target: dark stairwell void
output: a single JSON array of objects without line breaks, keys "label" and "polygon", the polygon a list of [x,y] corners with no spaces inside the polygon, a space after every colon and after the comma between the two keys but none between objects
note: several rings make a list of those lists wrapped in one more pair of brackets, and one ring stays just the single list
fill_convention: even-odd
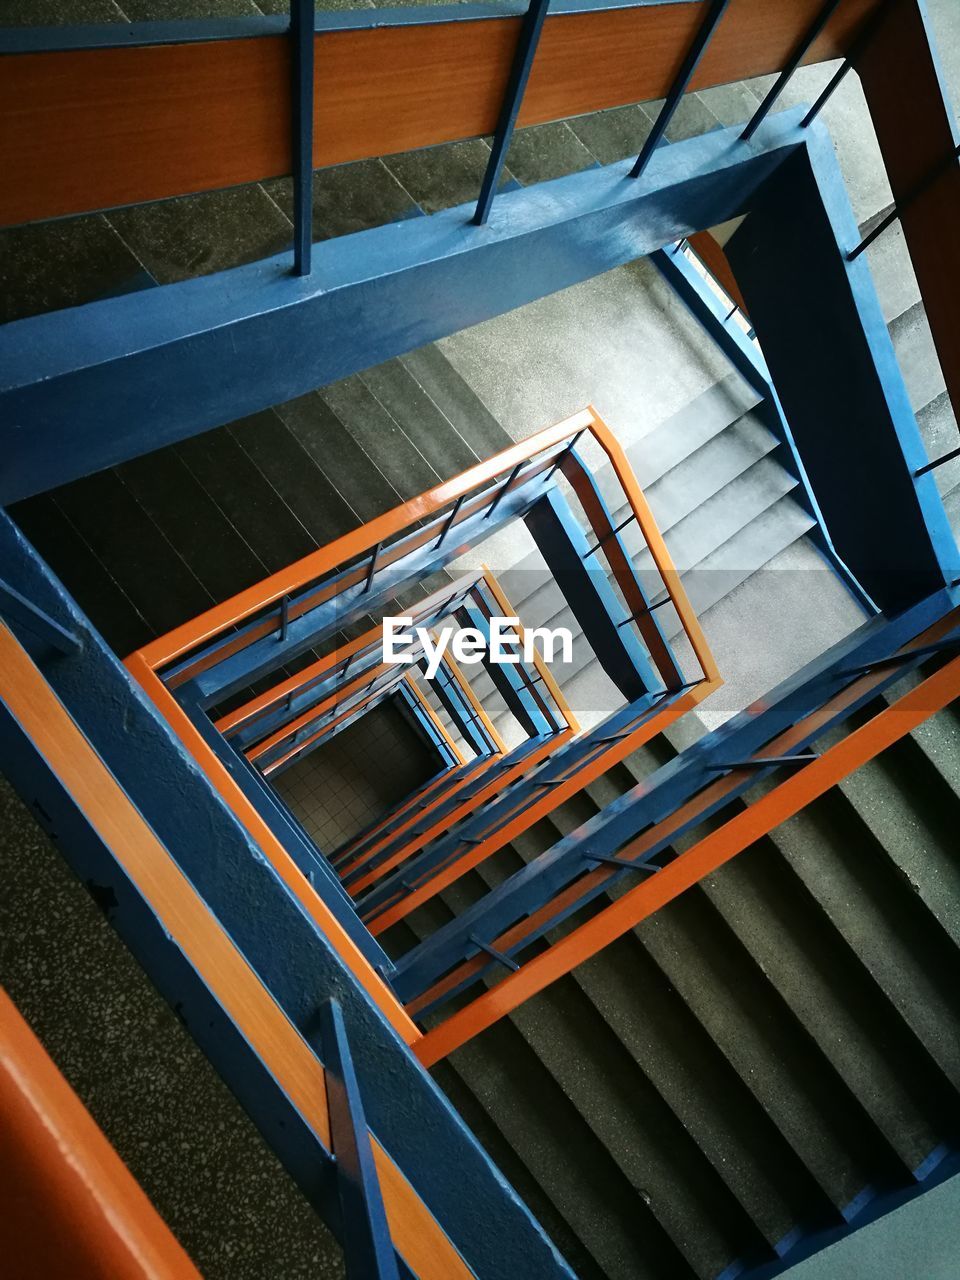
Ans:
[{"label": "dark stairwell void", "polygon": [[293,811],[314,843],[328,855],[355,837],[438,772],[441,762],[435,751],[425,743],[395,700],[388,699],[284,772],[272,779],[273,785]]}]

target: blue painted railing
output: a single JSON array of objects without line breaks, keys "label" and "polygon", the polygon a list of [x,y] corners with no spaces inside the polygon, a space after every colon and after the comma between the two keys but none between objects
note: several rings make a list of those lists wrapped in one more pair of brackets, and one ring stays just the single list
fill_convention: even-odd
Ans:
[{"label": "blue painted railing", "polygon": [[359,1086],[340,1005],[331,998],[320,1009],[323,1060],[325,1068],[332,1151],[335,1162],[341,1218],[341,1235],[347,1280],[400,1280],[396,1255],[391,1239]]},{"label": "blue painted railing", "polygon": [[[796,674],[763,699],[705,737],[498,886],[475,905],[405,955],[398,963],[394,986],[406,1003],[420,996],[452,968],[480,952],[476,939],[495,939],[521,919],[547,906],[554,897],[603,860],[616,857],[632,839],[666,822],[687,801],[749,761],[751,766],[740,779],[709,797],[686,818],[668,826],[630,865],[613,866],[609,877],[593,885],[547,919],[509,954],[512,959],[627,875],[652,874],[672,856],[671,842],[735,801],[760,779],[802,764],[812,743],[833,726],[841,723],[932,653],[925,645],[903,655],[898,652],[924,630],[952,613],[954,618],[937,646],[956,646],[960,640],[960,618],[955,614],[959,594],[944,590],[894,620],[875,619]],[[817,716],[865,670],[889,671],[866,691]],[[763,749],[792,727],[795,731],[788,758]],[[444,1002],[453,997],[488,970],[489,965],[443,995]],[[422,1017],[434,1008],[430,1004],[420,1011]]]}]

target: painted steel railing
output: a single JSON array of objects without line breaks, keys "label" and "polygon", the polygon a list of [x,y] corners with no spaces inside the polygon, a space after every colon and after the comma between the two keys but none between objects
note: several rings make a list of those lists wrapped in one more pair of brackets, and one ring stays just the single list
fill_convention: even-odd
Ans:
[{"label": "painted steel railing", "polygon": [[[619,445],[593,410],[585,410],[353,532],[129,656],[127,666],[296,896],[338,928],[332,935],[357,975],[381,1001],[390,999],[378,984],[393,965],[372,940],[391,918],[425,900],[698,703],[720,683],[717,668],[647,504]],[[335,857],[336,869],[315,849],[312,861],[292,818],[265,778],[292,763],[396,689],[413,687],[405,668],[385,669],[377,627],[329,649],[299,671],[251,697],[245,689],[328,642],[347,625],[384,607],[405,584],[453,563],[466,548],[513,520],[545,513],[560,533],[549,538],[548,558],[560,554],[582,596],[578,616],[589,615],[584,630],[603,628],[612,675],[628,692],[628,704],[601,725],[583,735],[546,665],[535,650],[532,667],[505,668],[503,694],[525,724],[529,740],[509,754],[455,663],[439,693],[460,697],[462,726],[477,730],[484,755],[466,765],[452,756],[434,779]],[[492,574],[487,571],[456,580],[410,610],[411,617],[432,622],[454,614],[483,628],[498,610],[514,613]],[[582,437],[600,447],[629,514],[616,520],[576,446]],[[674,655],[657,615],[665,604],[675,609],[697,666],[689,679]],[[641,580],[621,535],[628,522],[637,524],[661,594],[656,599]],[[445,830],[458,830],[457,857],[437,860],[429,842]],[[401,905],[393,900],[398,876],[413,887]],[[471,835],[457,825],[469,818],[477,825]],[[359,907],[371,927],[368,934],[354,913]]]},{"label": "painted steel railing", "polygon": [[[388,1241],[413,1274],[425,1280],[469,1280],[474,1274],[410,1182],[365,1123],[345,1066],[342,1026],[330,1026],[328,1008],[321,1055],[312,1049],[289,1012],[284,1009],[113,776],[13,631],[0,619],[0,744],[9,775],[45,799],[44,821],[64,835],[64,848],[81,877],[117,885],[126,940],[165,994],[182,1001],[207,1052],[279,1146],[278,1133],[296,1134],[296,1169],[305,1193],[314,1203],[325,1202],[332,1169],[342,1188],[351,1182],[351,1140],[370,1151],[389,1228]],[[376,1218],[380,1201],[374,1198],[347,1211]],[[379,1274],[360,1266],[350,1274],[364,1277]],[[191,1274],[185,1261],[176,1275]],[[345,1233],[351,1223],[333,1221]],[[355,1096],[343,1100],[344,1086]],[[386,1245],[379,1230],[381,1254]]]},{"label": "painted steel railing", "polygon": [[0,1245],[5,1273],[20,1280],[45,1280],[68,1274],[75,1280],[95,1280],[108,1274],[116,1280],[201,1280],[199,1272],[36,1037],[7,993],[0,987],[0,1167],[0,1185],[4,1190],[4,1204],[0,1219]]},{"label": "painted steel railing", "polygon": [[[499,886],[478,903],[399,960],[393,980],[412,1016],[433,1021],[444,1004],[509,966],[512,971],[428,1032],[416,1051],[427,1065],[441,1058],[652,914],[960,695],[960,611],[956,592],[943,592],[898,619],[871,624],[729,723],[705,738]],[[854,716],[909,672],[929,660],[946,661],[942,668],[818,756],[812,745]],[[640,875],[642,883],[569,931],[570,920],[626,878]],[[678,855],[672,845],[734,804],[735,815]],[[772,791],[744,806],[741,799],[759,780],[786,775]],[[540,954],[529,949],[566,921],[569,932]]]}]

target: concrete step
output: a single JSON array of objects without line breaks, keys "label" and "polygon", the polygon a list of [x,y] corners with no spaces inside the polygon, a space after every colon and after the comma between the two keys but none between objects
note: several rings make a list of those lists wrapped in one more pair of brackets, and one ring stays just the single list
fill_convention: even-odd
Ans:
[{"label": "concrete step", "polygon": [[[544,996],[523,1006],[510,1020],[535,1058],[547,1067],[552,1080],[611,1157],[637,1197],[633,1213],[650,1212],[654,1222],[692,1268],[674,1273],[714,1276],[739,1255],[755,1249],[763,1238],[725,1181],[619,1037],[617,1029],[603,1016],[577,974],[554,985]],[[538,832],[527,833],[527,843],[542,852],[568,823],[583,820],[583,807],[545,834],[546,822]],[[477,873],[488,890],[501,878],[487,861]],[[595,1086],[598,1079],[614,1081],[619,1103]],[[614,1274],[633,1275],[620,1267]],[[632,1269],[637,1261],[624,1259]],[[449,894],[441,895],[449,907]],[[523,865],[515,854],[514,865]]]},{"label": "concrete step", "polygon": [[[150,628],[160,635],[209,608],[216,601],[114,471],[103,471],[53,491],[57,506],[112,578],[117,581]],[[157,591],[157,583],[163,583],[163,591]],[[59,553],[52,563],[56,570]]]},{"label": "concrete step", "polygon": [[[703,1033],[655,970],[644,970],[644,954],[631,938],[618,941],[519,1012],[514,1018],[530,1043],[556,1060],[555,1074],[567,1080],[565,1091],[579,1096],[578,1110],[595,1114],[594,1124],[627,1171],[635,1164],[638,1148],[646,1153],[657,1139],[636,1134],[627,1118],[639,1113],[647,1125],[657,1113],[669,1139],[670,1157],[663,1204],[652,1192],[658,1181],[656,1169],[638,1170],[639,1192],[659,1216],[667,1209],[666,1227],[687,1255],[704,1256],[709,1274],[716,1274],[723,1264],[717,1248],[740,1256],[777,1243],[797,1222],[789,1201],[808,1202],[810,1182],[742,1086],[737,1083],[713,1044],[704,1038],[697,1053],[698,1070],[690,1071],[690,1041]],[[720,1210],[728,1230],[699,1236],[690,1229],[705,1209],[688,1211],[677,1218],[670,1209],[690,1195],[690,1189],[673,1185],[695,1155],[688,1176],[708,1191],[707,1214],[715,1224]],[[717,1075],[724,1077],[724,1096],[736,1095],[735,1109],[750,1114],[749,1137],[715,1106]],[[600,1075],[623,1082],[624,1107],[603,1107],[594,1083]],[[701,1163],[704,1157],[727,1193],[719,1196]],[[549,846],[550,835],[534,833],[529,841],[539,853]],[[602,1049],[604,1064],[584,1065]],[[759,1158],[761,1152],[770,1157],[775,1149],[764,1173]]]},{"label": "concrete step", "polygon": [[[956,450],[960,437],[957,421],[948,393],[944,391],[917,412],[917,420],[930,461],[934,461]],[[933,474],[941,495],[945,497],[960,487],[960,457],[934,469]]]},{"label": "concrete step", "polygon": [[[889,749],[882,757],[867,763],[838,785],[839,791],[884,850],[903,879],[954,943],[960,945],[960,865],[956,856],[957,846],[956,835],[960,818],[960,799],[932,769],[922,767],[923,756],[909,744]],[[924,795],[923,805],[917,804],[912,797]]]},{"label": "concrete step", "polygon": [[360,373],[361,380],[390,414],[421,454],[442,479],[449,479],[476,464],[479,459],[474,449],[457,431],[402,362],[395,359]]},{"label": "concrete step", "polygon": [[882,845],[842,796],[833,791],[778,827],[769,837],[885,994],[932,1063],[953,1086],[960,1078],[960,993],[950,976],[956,964],[956,949],[941,929],[931,929],[928,911],[887,856]]},{"label": "concrete step", "polygon": [[[642,488],[646,491],[743,418],[749,416],[759,402],[756,392],[734,373],[714,384],[650,432],[626,446],[626,454]],[[622,488],[610,464],[606,463],[593,469],[594,478],[602,495],[610,508],[617,511],[624,505]]]},{"label": "concrete step", "polygon": [[[954,706],[944,709],[926,720],[910,733],[910,739],[927,763],[954,794],[960,795],[960,719]],[[903,676],[883,694],[884,700],[889,706],[910,689],[914,688],[922,681],[922,672],[914,671]]]},{"label": "concrete step", "polygon": [[944,392],[945,383],[922,302],[918,302],[890,322],[889,328],[898,362],[914,411],[919,411]]},{"label": "concrete step", "polygon": [[212,431],[193,437],[177,446],[177,454],[234,528],[257,553],[272,573],[288,566],[315,549],[316,543],[278,492],[227,431]]},{"label": "concrete step", "polygon": [[[438,1078],[453,1085],[452,1097],[460,1097],[464,1088],[483,1112],[477,1134],[493,1153],[502,1140],[513,1154],[506,1167],[515,1171],[518,1157],[531,1206],[546,1211],[545,1224],[558,1216],[563,1228],[555,1239],[566,1243],[568,1260],[578,1266],[578,1274],[625,1280],[635,1277],[678,1278],[696,1276],[650,1209],[647,1193],[641,1194],[580,1109],[580,1090],[568,1091],[570,1081],[561,1061],[562,1050],[570,1046],[571,1025],[561,1027],[555,1053],[545,1053],[543,1040],[531,1031],[529,1014],[523,1027],[515,1017],[507,1018],[448,1057]],[[432,928],[448,921],[472,899],[464,877],[433,902],[433,920],[427,921],[424,907],[404,921],[409,943],[422,940]],[[564,1160],[560,1144],[576,1141],[578,1161]],[[495,882],[488,871],[478,884],[487,889]],[[593,1119],[594,1105],[586,1108]]]},{"label": "concrete step", "polygon": [[356,375],[325,387],[318,393],[339,419],[358,445],[370,457],[375,458],[377,467],[405,501],[434,486],[441,480],[439,474],[420,452],[360,377]]},{"label": "concrete step", "polygon": [[[645,1207],[686,1263],[677,1274],[694,1274],[706,1280],[718,1274],[756,1241],[742,1209],[687,1132],[577,982],[566,978],[552,985],[541,997],[520,1007],[510,1020],[613,1160],[635,1197],[635,1214]],[[601,1078],[607,1083],[602,1092],[596,1085]],[[632,1274],[621,1266],[621,1274]]]},{"label": "concrete step", "polygon": [[631,935],[616,942],[578,968],[576,978],[720,1177],[763,1239],[774,1247],[821,1198],[821,1193],[778,1130],[669,982]]},{"label": "concrete step", "polygon": [[500,1170],[522,1199],[576,1274],[582,1280],[605,1280],[602,1270],[566,1220],[563,1212],[540,1185],[513,1146],[508,1124],[501,1128],[481,1100],[470,1087],[467,1081],[473,1077],[472,1064],[465,1056],[464,1070],[459,1071],[446,1060],[431,1068],[431,1074]]},{"label": "concrete step", "polygon": [[857,1197],[872,1178],[864,1143],[869,1151],[871,1134],[853,1120],[851,1110],[858,1107],[799,1024],[702,892],[689,892],[645,922],[634,932],[780,1131],[838,1213]]},{"label": "concrete step", "polygon": [[[684,584],[696,612],[701,615],[812,527],[814,520],[788,496],[797,484],[772,458],[763,458],[666,534],[667,545],[684,575]],[[520,604],[512,600],[526,626],[569,627],[574,638],[572,663],[554,663],[553,673],[577,716],[592,711],[598,720],[621,704],[581,635],[573,610],[568,606],[557,583],[551,577]],[[659,578],[646,551],[636,564],[643,584],[651,598],[656,598]],[[681,625],[672,607],[662,613],[662,625],[671,640],[680,635]],[[491,695],[492,685],[485,673],[478,676],[475,687],[481,701]]]},{"label": "concrete step", "polygon": [[464,1080],[561,1216],[582,1250],[606,1280],[683,1280],[696,1274],[661,1230],[643,1199],[638,1196],[613,1159],[510,1020],[504,1020],[450,1056],[449,1066]]},{"label": "concrete step", "polygon": [[[742,434],[758,442],[767,429],[750,418],[750,410],[758,403],[755,393],[735,375],[711,387],[650,433],[627,447],[627,456],[647,497],[653,502],[658,482],[666,482],[671,473],[703,450],[734,425],[743,422]],[[534,550],[521,560],[502,571],[502,584],[509,598],[518,607],[550,579],[540,553]],[[628,514],[621,485],[610,465],[605,463],[593,469],[593,477],[601,494],[611,511],[618,513],[615,525]],[[622,535],[628,548],[638,549],[642,544],[637,529],[629,525]],[[709,492],[710,476],[684,473],[691,489],[706,483]],[[703,454],[704,472],[709,471],[713,455]],[[661,533],[667,527],[657,515]],[[664,498],[664,509],[669,504],[668,490]],[[677,491],[683,481],[677,481],[672,488]],[[733,468],[731,477],[740,473]]]},{"label": "concrete step", "polygon": [[512,439],[437,346],[421,347],[399,358],[401,363],[453,427],[462,439],[467,440],[480,458],[486,458],[510,446]]},{"label": "concrete step", "polygon": [[938,1144],[941,1135],[930,1118],[911,1069],[910,1045],[893,1038],[894,1020],[883,994],[860,974],[850,951],[774,849],[762,842],[703,883],[704,892],[855,1097],[859,1100],[900,1168],[901,1177],[911,1174]]},{"label": "concrete step", "polygon": [[[900,221],[895,221],[864,251],[873,279],[885,321],[889,324],[920,303],[920,293]],[[861,237],[866,236],[888,211],[884,210],[860,226]]]},{"label": "concrete step", "polygon": [[683,580],[694,612],[702,619],[710,607],[719,601],[781,551],[802,537],[814,524],[813,518],[788,497],[763,510],[736,534],[697,564]]},{"label": "concrete step", "polygon": [[43,494],[10,507],[10,514],[39,553],[55,567],[59,578],[73,595],[84,602],[84,609],[93,625],[118,655],[125,656],[154,638],[158,633],[143,616],[130,596],[116,580],[62,511],[51,494]]},{"label": "concrete step", "polygon": [[319,470],[309,455],[275,412],[268,410],[232,424],[225,429],[276,491],[283,495],[284,500],[317,545],[321,546],[362,523],[352,508]]},{"label": "concrete step", "polygon": [[[794,503],[786,503],[780,508],[781,500],[797,488],[797,482],[773,457],[761,457],[735,476],[731,481],[666,531],[665,540],[674,563],[681,573],[701,567],[747,530],[755,519],[765,513],[779,511],[779,519],[764,524],[764,531],[772,535],[769,547],[753,538],[741,544],[753,551],[753,567],[758,567],[781,548],[778,531],[783,524],[790,522]],[[640,574],[654,573],[652,556],[646,550],[634,561]]]},{"label": "concrete step", "polygon": [[365,522],[400,504],[402,500],[400,492],[353,436],[336,413],[320,394],[314,392],[277,407],[276,412],[290,432],[337,492],[347,497],[359,523]]}]

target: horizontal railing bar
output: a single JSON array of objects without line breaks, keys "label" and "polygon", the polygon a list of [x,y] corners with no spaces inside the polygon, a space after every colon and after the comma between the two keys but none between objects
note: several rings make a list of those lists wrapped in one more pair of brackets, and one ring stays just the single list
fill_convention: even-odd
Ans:
[{"label": "horizontal railing bar", "polygon": [[[102,23],[56,26],[0,27],[0,55],[51,53],[205,43],[268,37],[286,37],[290,30],[287,16],[263,16],[158,20],[132,23]],[[499,0],[495,3],[473,3],[386,7],[375,10],[361,8],[317,12],[314,24],[316,34],[484,21],[523,17],[528,7],[520,0]],[[551,0],[550,17],[643,8],[650,0]],[[692,5],[698,0],[678,0]]]},{"label": "horizontal railing bar", "polygon": [[586,861],[599,864],[610,865],[645,874],[654,874],[661,869],[660,867],[611,855],[603,855],[588,853],[584,855]]},{"label": "horizontal railing bar", "polygon": [[753,757],[745,760],[726,762],[711,762],[706,765],[707,769],[722,771],[731,771],[747,769],[761,769],[770,767],[789,766],[802,766],[818,758],[816,752],[809,752],[791,755],[764,757]]},{"label": "horizontal railing bar", "polygon": [[915,477],[919,477],[955,459],[960,458],[960,445],[958,447],[947,453],[929,462],[915,471]]},{"label": "horizontal railing bar", "polygon": [[838,675],[851,676],[898,666],[919,658],[933,656],[960,646],[960,636],[952,636],[938,642],[887,656],[870,663],[865,663],[840,671]]},{"label": "horizontal railing bar", "polygon": [[476,934],[471,934],[469,940],[474,945],[501,965],[514,972],[519,971],[520,965],[506,954],[498,950],[482,940]]},{"label": "horizontal railing bar", "polygon": [[859,243],[856,247],[847,254],[847,261],[853,261],[878,239],[880,235],[899,219],[909,206],[929,189],[942,176],[946,173],[953,161],[960,157],[960,143],[951,153],[918,182]]}]

